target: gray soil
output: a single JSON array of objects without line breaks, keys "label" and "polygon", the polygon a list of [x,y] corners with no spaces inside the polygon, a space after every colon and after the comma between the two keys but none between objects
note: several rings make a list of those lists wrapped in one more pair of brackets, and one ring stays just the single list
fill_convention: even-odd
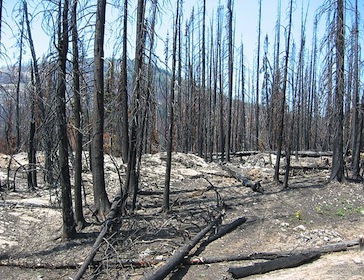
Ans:
[{"label": "gray soil", "polygon": [[[233,178],[216,163],[206,163],[195,155],[173,154],[171,193],[172,211],[167,214],[160,213],[165,169],[165,154],[143,155],[141,174],[140,194],[138,198],[138,209],[133,213],[118,220],[117,230],[109,233],[97,254],[93,265],[87,271],[83,279],[139,279],[161,266],[179,247],[184,245],[220,213],[224,212],[222,224],[227,224],[240,217],[248,218],[246,222],[230,233],[198,250],[198,246],[191,251],[191,257],[197,250],[199,258],[267,252],[297,252],[319,248],[325,245],[355,240],[364,233],[364,192],[362,183],[327,183],[330,170],[295,170],[290,176],[290,188],[286,190],[272,182],[273,168],[269,163],[269,154],[246,156],[233,162],[233,167],[254,182],[259,181],[265,190],[264,194],[254,192]],[[11,183],[15,183],[16,191],[2,189],[0,204],[0,279],[72,279],[89,253],[100,230],[100,225],[92,214],[92,178],[85,161],[84,188],[86,197],[85,214],[87,220],[91,225],[82,230],[78,238],[63,243],[60,239],[62,222],[58,187],[47,189],[42,184],[41,171],[39,189],[35,192],[27,192],[25,173],[19,169],[13,182],[15,169],[26,163],[26,154],[17,154],[11,165]],[[364,279],[364,253],[355,246],[346,251],[326,254],[313,262],[294,268],[280,270],[245,278],[253,279]],[[169,275],[166,279],[233,279],[227,269],[234,267],[248,266],[265,260],[239,261],[187,266],[181,266]],[[120,187],[117,171],[124,176],[125,166],[120,159],[105,158],[107,189],[111,201]],[[292,159],[294,166],[323,166],[328,162],[323,158],[300,158],[298,162]],[[0,155],[1,183],[5,182],[9,156]],[[127,264],[130,259],[134,261],[133,265]]]}]

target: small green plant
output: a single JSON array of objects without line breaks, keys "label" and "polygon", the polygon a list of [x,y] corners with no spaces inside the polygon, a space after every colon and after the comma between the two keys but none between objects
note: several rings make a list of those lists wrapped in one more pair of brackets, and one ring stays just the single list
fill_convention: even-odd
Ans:
[{"label": "small green plant", "polygon": [[341,208],[337,209],[335,214],[338,216],[343,217],[345,216],[347,212],[345,208]]},{"label": "small green plant", "polygon": [[361,214],[364,214],[364,207],[360,207],[362,206],[355,208],[354,211]]},{"label": "small green plant", "polygon": [[323,210],[322,210],[321,206],[317,206],[316,208],[316,212],[320,214],[323,214]]},{"label": "small green plant", "polygon": [[302,218],[302,214],[300,210],[297,210],[295,213],[295,218],[297,218],[299,220],[303,219]]}]

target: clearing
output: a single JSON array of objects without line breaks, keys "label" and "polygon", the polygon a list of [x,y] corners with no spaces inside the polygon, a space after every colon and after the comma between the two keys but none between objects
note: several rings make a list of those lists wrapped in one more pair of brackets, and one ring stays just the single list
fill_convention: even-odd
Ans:
[{"label": "clearing", "polygon": [[[140,191],[137,210],[131,215],[123,217],[117,221],[121,227],[108,235],[83,279],[139,279],[161,266],[181,246],[186,243],[223,211],[222,224],[227,224],[242,216],[248,220],[231,232],[203,247],[196,246],[190,253],[203,260],[224,256],[251,255],[258,253],[286,253],[317,249],[327,245],[356,240],[364,233],[364,192],[362,183],[327,183],[330,170],[326,167],[330,159],[326,157],[301,157],[297,160],[292,159],[292,164],[297,167],[292,171],[289,190],[285,190],[272,182],[273,170],[270,159],[274,162],[274,156],[267,153],[254,153],[235,158],[229,166],[242,175],[261,185],[264,190],[263,194],[253,191],[234,178],[217,163],[206,163],[195,155],[178,153],[173,155],[171,190],[172,211],[167,214],[160,213],[165,171],[165,153],[151,154],[142,157]],[[85,160],[83,178],[85,197],[85,217],[92,225],[83,230],[80,238],[66,242],[61,242],[61,213],[58,187],[44,190],[40,171],[39,176],[39,189],[35,192],[28,192],[26,186],[26,174],[23,167],[27,162],[25,152],[16,155],[10,164],[11,184],[15,183],[15,190],[2,189],[0,203],[0,274],[2,279],[72,279],[89,253],[101,227],[92,215],[92,177]],[[246,279],[364,279],[364,252],[360,251],[358,246],[354,246],[345,251],[323,254],[319,259],[295,268],[284,269],[247,277]],[[248,266],[265,260],[244,260],[185,266],[181,266],[169,275],[166,279],[233,279],[228,269],[232,267]],[[126,167],[119,159],[106,156],[105,163],[107,190],[111,201],[120,186],[117,170],[123,177]],[[1,183],[5,182],[10,156],[0,155],[0,168]]]}]

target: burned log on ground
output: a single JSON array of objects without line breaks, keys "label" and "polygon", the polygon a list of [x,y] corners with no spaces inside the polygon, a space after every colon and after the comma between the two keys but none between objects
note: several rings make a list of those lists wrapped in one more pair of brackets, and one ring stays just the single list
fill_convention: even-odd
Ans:
[{"label": "burned log on ground", "polygon": [[237,180],[242,183],[243,186],[248,187],[253,191],[256,192],[263,194],[264,194],[264,190],[259,181],[255,182],[252,181],[247,177],[238,172],[236,169],[225,164],[221,165],[222,168],[223,169],[228,172],[231,176]]},{"label": "burned log on ground", "polygon": [[101,244],[104,239],[105,235],[106,235],[113,224],[113,221],[117,214],[120,209],[121,204],[122,200],[120,196],[117,196],[114,200],[112,204],[109,212],[104,223],[103,224],[102,228],[94,244],[91,251],[87,257],[86,258],[82,265],[73,279],[76,280],[81,279],[85,272],[87,268],[92,262],[96,254],[99,249]]},{"label": "burned log on ground", "polygon": [[223,214],[219,214],[213,221],[202,230],[192,239],[186,244],[178,249],[174,255],[166,261],[166,263],[158,269],[150,274],[148,274],[142,279],[147,280],[156,280],[163,279],[173,270],[180,264],[182,263],[184,259],[193,247],[195,247],[208,232],[221,222],[221,217],[222,219]]},{"label": "burned log on ground", "polygon": [[185,266],[186,265],[213,264],[214,263],[235,261],[254,260],[262,259],[263,260],[273,260],[279,258],[288,257],[293,255],[302,254],[308,254],[314,251],[323,254],[346,251],[360,244],[360,240],[351,240],[353,241],[348,241],[336,243],[328,244],[321,247],[316,248],[312,248],[302,251],[296,251],[298,252],[290,251],[268,252],[259,252],[250,254],[238,253],[240,254],[224,255],[204,257],[198,257],[194,256],[184,261]]},{"label": "burned log on ground", "polygon": [[278,258],[270,261],[256,263],[250,266],[238,267],[231,268],[228,270],[232,275],[235,279],[246,277],[252,275],[261,274],[280,269],[296,267],[316,260],[321,256],[320,252],[315,251],[308,253],[304,253],[290,256]]}]

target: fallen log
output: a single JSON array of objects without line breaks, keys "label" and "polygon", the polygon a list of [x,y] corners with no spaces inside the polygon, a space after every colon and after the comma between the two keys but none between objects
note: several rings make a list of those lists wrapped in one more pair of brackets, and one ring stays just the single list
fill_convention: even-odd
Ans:
[{"label": "fallen log", "polygon": [[47,263],[43,263],[27,261],[12,260],[8,260],[6,261],[0,261],[0,266],[11,267],[15,267],[25,269],[51,269],[55,270],[62,269],[76,269],[80,266],[76,263],[62,264]]},{"label": "fallen log", "polygon": [[166,263],[155,271],[150,274],[145,275],[143,278],[145,280],[158,280],[163,279],[177,266],[183,262],[183,260],[193,247],[195,247],[197,243],[199,243],[202,238],[215,226],[220,223],[222,218],[223,214],[220,213],[213,221],[202,230],[192,239],[186,244],[178,249],[174,255],[166,261]]},{"label": "fallen log", "polygon": [[77,280],[81,279],[86,270],[89,265],[93,260],[101,244],[104,239],[104,237],[109,230],[113,223],[114,218],[115,218],[117,213],[120,208],[122,200],[120,196],[116,196],[111,206],[109,213],[107,214],[105,222],[104,222],[101,230],[93,246],[91,251],[79,269],[77,273],[73,279]]},{"label": "fallen log", "polygon": [[262,252],[250,254],[243,254],[223,255],[207,257],[197,257],[195,256],[185,260],[184,263],[186,265],[191,265],[210,264],[214,263],[235,261],[252,260],[262,259],[267,260],[271,260],[284,257],[288,257],[293,255],[302,254],[308,254],[314,251],[323,254],[346,251],[353,247],[358,246],[360,241],[356,240],[342,242],[329,244],[321,247],[316,248],[312,248],[305,250],[299,251],[293,252],[295,251],[267,252]]},{"label": "fallen log", "polygon": [[[322,157],[324,156],[331,157],[333,153],[329,151],[325,152],[306,151],[298,151],[297,154],[298,156],[303,157]],[[296,152],[292,152],[292,154],[296,154]]]},{"label": "fallen log", "polygon": [[316,251],[309,253],[305,253],[284,257],[283,257],[265,262],[256,263],[250,266],[229,268],[228,272],[232,274],[233,278],[237,279],[245,277],[252,275],[261,274],[280,269],[296,267],[313,261],[319,258],[321,254]]},{"label": "fallen log", "polygon": [[226,165],[221,165],[222,169],[226,171],[233,177],[237,180],[241,182],[243,186],[248,187],[252,189],[252,191],[261,193],[262,195],[264,192],[264,190],[261,185],[259,181],[257,182],[252,182],[249,178],[244,176],[237,171],[233,169],[233,168]]},{"label": "fallen log", "polygon": [[195,257],[195,256],[185,260],[182,264],[189,265],[195,265],[210,264],[224,262],[238,261],[251,260],[255,260],[259,259],[270,260],[276,259],[280,257],[285,257],[290,256],[290,253],[286,254],[282,253],[271,253],[267,252],[267,253],[242,254],[224,255],[215,256],[207,257]]},{"label": "fallen log", "polygon": [[313,165],[304,166],[298,165],[292,165],[291,164],[290,169],[295,170],[301,170],[305,171],[314,170],[331,170],[332,167],[328,165],[316,165],[317,164]]}]

